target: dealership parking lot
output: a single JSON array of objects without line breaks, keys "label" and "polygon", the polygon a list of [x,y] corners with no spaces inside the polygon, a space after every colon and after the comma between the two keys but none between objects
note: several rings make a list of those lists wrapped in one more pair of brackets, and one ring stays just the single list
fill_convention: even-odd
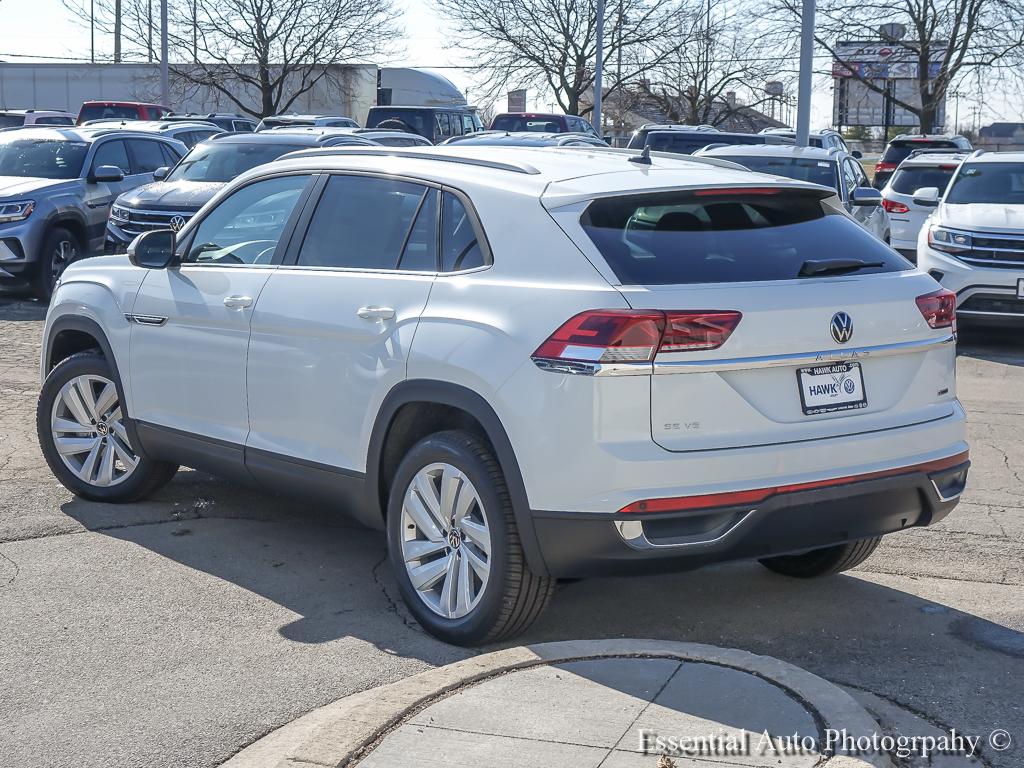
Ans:
[{"label": "dealership parking lot", "polygon": [[[263,734],[308,710],[342,696],[471,654],[428,638],[407,616],[394,588],[380,535],[350,526],[331,511],[246,490],[188,470],[148,502],[111,507],[77,500],[56,482],[42,460],[35,438],[34,405],[38,389],[38,351],[45,305],[0,294],[0,655],[0,722],[0,754],[10,766],[215,766]],[[1024,710],[1020,698],[1024,659],[1024,344],[1020,333],[964,333],[958,370],[960,394],[968,413],[974,469],[962,505],[943,524],[888,538],[866,565],[851,575],[815,582],[790,581],[749,563],[659,577],[581,581],[563,585],[544,617],[521,641],[630,636],[694,641],[741,648],[790,661],[835,682],[870,690],[966,733],[984,735],[1000,727],[1024,743]],[[992,766],[1021,766],[1024,750],[985,754]]]}]

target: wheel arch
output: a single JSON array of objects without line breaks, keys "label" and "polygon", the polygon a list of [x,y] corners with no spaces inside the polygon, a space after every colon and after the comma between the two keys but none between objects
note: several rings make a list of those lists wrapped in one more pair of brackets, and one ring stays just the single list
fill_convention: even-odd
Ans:
[{"label": "wheel arch", "polygon": [[[371,512],[383,520],[386,515],[389,473],[393,472],[409,447],[427,435],[445,429],[465,429],[486,440],[495,453],[506,480],[523,549],[530,569],[537,575],[548,575],[537,541],[526,489],[514,450],[500,419],[489,403],[479,394],[463,386],[448,382],[428,380],[409,380],[399,384],[389,392],[378,411],[368,446],[366,483],[367,499]],[[406,413],[419,417],[432,412],[434,417],[411,419]]]}]

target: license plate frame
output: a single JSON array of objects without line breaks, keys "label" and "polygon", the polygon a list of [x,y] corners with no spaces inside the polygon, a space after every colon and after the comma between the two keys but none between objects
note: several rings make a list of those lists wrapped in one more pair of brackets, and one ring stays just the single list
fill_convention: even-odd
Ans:
[{"label": "license plate frame", "polygon": [[[814,366],[804,366],[795,371],[803,414],[807,416],[867,408],[868,402],[861,363],[854,361],[844,361]],[[820,385],[827,387],[835,383],[836,390],[835,397],[826,392],[814,393],[809,390],[810,385]],[[809,376],[813,377],[809,382],[804,379]]]}]

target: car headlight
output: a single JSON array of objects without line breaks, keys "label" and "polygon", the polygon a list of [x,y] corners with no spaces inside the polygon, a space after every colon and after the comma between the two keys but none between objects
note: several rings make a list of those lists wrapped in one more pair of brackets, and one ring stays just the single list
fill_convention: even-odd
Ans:
[{"label": "car headlight", "polygon": [[936,225],[931,225],[928,231],[928,245],[937,250],[954,254],[966,252],[972,250],[972,238],[971,234],[946,229]]},{"label": "car headlight", "polygon": [[116,204],[111,206],[110,215],[110,219],[117,223],[127,223],[129,219],[129,210]]},{"label": "car headlight", "polygon": [[6,223],[20,221],[26,219],[32,213],[35,203],[31,200],[21,200],[23,201],[0,202],[0,223]]}]

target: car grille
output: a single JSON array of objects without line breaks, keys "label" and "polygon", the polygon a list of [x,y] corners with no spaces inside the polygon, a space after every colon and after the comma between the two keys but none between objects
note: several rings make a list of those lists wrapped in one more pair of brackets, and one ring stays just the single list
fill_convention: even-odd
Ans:
[{"label": "car grille", "polygon": [[119,228],[126,233],[134,236],[152,230],[173,228],[171,224],[172,219],[179,216],[186,222],[194,215],[194,211],[158,211],[127,209],[128,217],[127,222],[118,223]]},{"label": "car grille", "polygon": [[980,312],[1007,315],[1016,315],[1024,317],[1024,299],[1019,299],[1014,296],[1005,294],[974,294],[960,305],[957,312]]},{"label": "car grille", "polygon": [[985,234],[972,233],[972,249],[968,252],[957,254],[958,258],[968,264],[985,267],[1017,269],[1024,268],[1024,235],[1018,234]]}]

